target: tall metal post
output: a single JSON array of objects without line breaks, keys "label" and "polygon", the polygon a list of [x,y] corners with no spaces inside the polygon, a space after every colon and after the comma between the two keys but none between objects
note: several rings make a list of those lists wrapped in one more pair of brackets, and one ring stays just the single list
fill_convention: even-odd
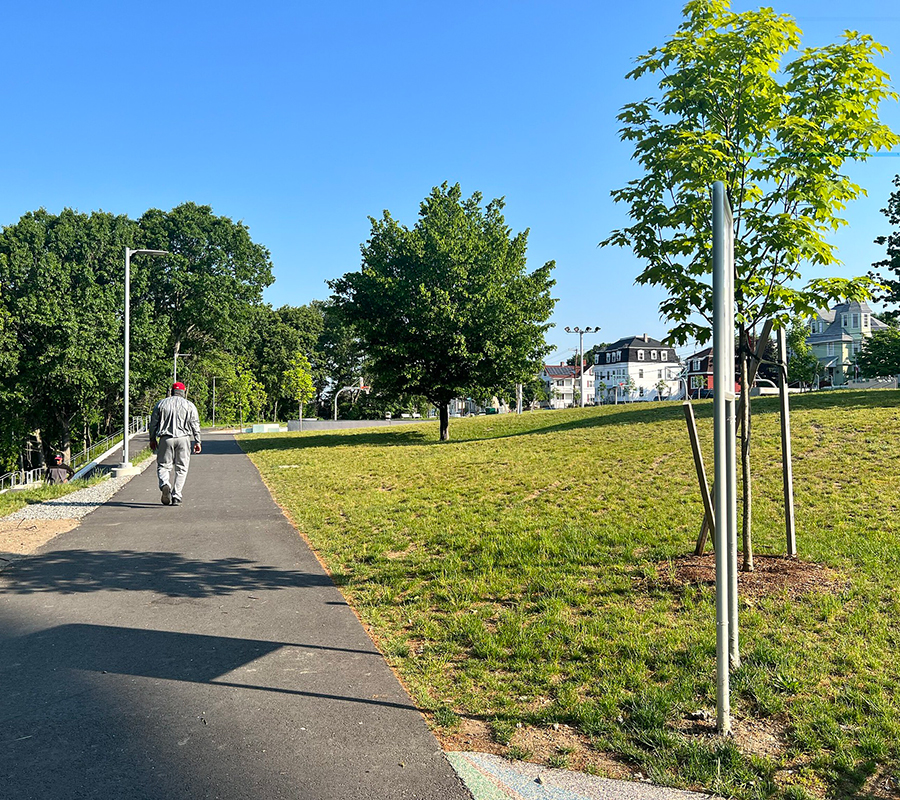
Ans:
[{"label": "tall metal post", "polygon": [[126,246],[125,255],[124,340],[124,414],[123,441],[123,460],[122,467],[127,468],[131,466],[129,454],[129,443],[128,439],[130,399],[130,262],[133,251]]},{"label": "tall metal post", "polygon": [[781,414],[781,427],[783,470],[783,485],[785,509],[786,537],[787,555],[792,556],[797,556],[792,470],[792,456],[789,401],[787,370],[787,355],[786,332],[783,326],[778,332],[778,347],[780,367],[779,372],[779,379]]},{"label": "tall metal post", "polygon": [[133,249],[125,247],[125,255],[124,337],[124,376],[123,397],[124,401],[123,440],[123,462],[112,470],[112,475],[116,477],[136,474],[139,470],[131,465],[129,454],[129,433],[130,421],[129,417],[130,409],[130,264],[132,256],[136,254],[146,254],[157,255],[168,254],[168,251],[141,249]]},{"label": "tall metal post", "polygon": [[736,509],[731,513],[733,482],[736,471],[734,444],[734,392],[733,263],[728,254],[732,225],[723,182],[714,182],[712,189],[713,240],[712,245],[714,320],[713,328],[714,348],[714,376],[715,506],[718,511],[715,529],[716,554],[717,728],[722,735],[731,732],[729,668],[730,616],[729,543],[732,525],[736,518]]}]

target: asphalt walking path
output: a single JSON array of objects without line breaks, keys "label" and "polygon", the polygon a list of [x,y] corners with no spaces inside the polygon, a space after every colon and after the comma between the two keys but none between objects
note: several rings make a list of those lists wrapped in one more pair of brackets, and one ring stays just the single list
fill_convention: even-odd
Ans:
[{"label": "asphalt walking path", "polygon": [[470,798],[414,706],[332,581],[272,500],[256,470],[229,434],[207,436],[202,454],[193,457],[181,507],[162,506],[152,465],[75,528],[0,574],[0,798],[196,800],[403,798]]}]

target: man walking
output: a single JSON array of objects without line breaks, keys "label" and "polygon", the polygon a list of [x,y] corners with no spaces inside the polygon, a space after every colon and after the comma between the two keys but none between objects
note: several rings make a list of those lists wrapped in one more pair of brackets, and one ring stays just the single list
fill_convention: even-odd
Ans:
[{"label": "man walking", "polygon": [[[186,391],[183,383],[177,382],[172,385],[172,394],[159,402],[152,412],[149,431],[151,449],[157,452],[157,471],[162,503],[166,505],[181,505],[182,493],[189,467],[192,440],[194,453],[201,453],[199,416],[196,406],[185,398]],[[174,484],[170,483],[174,464]]]}]

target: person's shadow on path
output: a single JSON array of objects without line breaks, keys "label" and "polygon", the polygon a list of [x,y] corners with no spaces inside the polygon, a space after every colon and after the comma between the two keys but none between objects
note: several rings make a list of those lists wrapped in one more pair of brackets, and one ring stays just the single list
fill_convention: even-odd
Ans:
[{"label": "person's shadow on path", "polygon": [[55,550],[19,559],[3,573],[3,579],[0,583],[0,595],[43,593],[77,594],[98,591],[152,591],[172,597],[202,598],[244,591],[291,588],[303,588],[334,585],[327,575],[278,568],[241,558],[225,558],[208,561],[188,558],[175,552],[149,552],[129,550]]}]

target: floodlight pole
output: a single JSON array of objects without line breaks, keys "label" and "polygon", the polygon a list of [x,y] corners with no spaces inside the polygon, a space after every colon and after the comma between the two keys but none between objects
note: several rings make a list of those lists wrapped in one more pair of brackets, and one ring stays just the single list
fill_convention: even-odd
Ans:
[{"label": "floodlight pole", "polygon": [[[566,333],[577,333],[579,336],[579,341],[578,358],[580,362],[580,366],[576,364],[575,374],[577,375],[580,368],[579,384],[580,388],[580,407],[585,407],[584,396],[584,363],[583,336],[586,334],[595,333],[600,331],[600,327],[587,327],[583,329],[577,326],[573,328],[565,327]],[[575,383],[573,378],[573,408],[574,406],[574,387]]]},{"label": "floodlight pole", "polygon": [[715,529],[716,591],[717,709],[717,726],[720,734],[731,734],[730,695],[730,645],[736,632],[731,631],[731,595],[732,591],[730,550],[736,527],[736,474],[734,418],[735,412],[734,367],[734,278],[733,251],[730,246],[733,234],[732,219],[724,184],[716,181],[712,187],[712,234],[713,289],[714,387],[715,501],[717,516]]},{"label": "floodlight pole", "polygon": [[133,249],[125,247],[125,272],[124,281],[125,285],[124,312],[124,412],[123,439],[123,460],[121,464],[112,470],[112,475],[116,477],[137,474],[138,470],[130,462],[128,437],[130,424],[129,411],[130,393],[129,389],[130,381],[130,265],[132,256],[136,254],[165,255],[170,251],[145,249]]}]

